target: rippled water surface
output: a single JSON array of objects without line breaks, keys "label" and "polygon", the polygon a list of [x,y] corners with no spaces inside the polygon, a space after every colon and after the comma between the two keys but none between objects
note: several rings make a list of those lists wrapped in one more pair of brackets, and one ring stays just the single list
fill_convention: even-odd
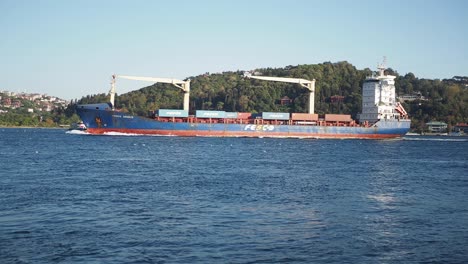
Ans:
[{"label": "rippled water surface", "polygon": [[122,136],[95,136],[66,133],[62,130],[30,129],[0,129],[0,263],[291,263],[467,263],[468,257],[468,138],[412,138],[384,141],[362,140],[326,140],[156,137]]}]

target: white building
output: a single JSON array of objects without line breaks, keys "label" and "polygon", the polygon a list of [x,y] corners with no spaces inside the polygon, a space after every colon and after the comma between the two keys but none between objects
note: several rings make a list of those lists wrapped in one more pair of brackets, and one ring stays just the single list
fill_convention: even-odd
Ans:
[{"label": "white building", "polygon": [[426,123],[426,125],[428,129],[429,133],[442,133],[447,132],[447,124],[443,122],[434,121],[430,121],[432,122]]}]

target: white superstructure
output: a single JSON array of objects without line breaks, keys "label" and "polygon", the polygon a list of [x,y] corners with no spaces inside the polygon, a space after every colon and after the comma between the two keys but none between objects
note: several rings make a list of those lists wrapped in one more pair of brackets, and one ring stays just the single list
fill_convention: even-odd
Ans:
[{"label": "white superstructure", "polygon": [[397,105],[396,101],[395,86],[395,80],[396,76],[388,75],[384,75],[385,66],[381,63],[378,67],[380,75],[376,76],[367,77],[363,84],[362,99],[362,112],[359,116],[360,123],[368,122],[369,123],[374,123],[380,120],[387,119],[401,119],[401,111],[397,111],[397,108],[401,107],[401,105]]}]

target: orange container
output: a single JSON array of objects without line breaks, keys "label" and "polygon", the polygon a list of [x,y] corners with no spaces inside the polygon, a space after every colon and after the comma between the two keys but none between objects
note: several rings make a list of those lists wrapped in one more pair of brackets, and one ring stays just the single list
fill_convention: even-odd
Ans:
[{"label": "orange container", "polygon": [[317,121],[318,119],[318,114],[300,113],[292,113],[291,118],[291,119],[297,121],[295,120],[310,121]]},{"label": "orange container", "polygon": [[325,121],[331,121],[344,122],[348,122],[352,121],[352,120],[350,115],[334,114],[325,114]]},{"label": "orange container", "polygon": [[251,117],[251,113],[243,112],[238,112],[237,115],[237,119],[249,119]]}]

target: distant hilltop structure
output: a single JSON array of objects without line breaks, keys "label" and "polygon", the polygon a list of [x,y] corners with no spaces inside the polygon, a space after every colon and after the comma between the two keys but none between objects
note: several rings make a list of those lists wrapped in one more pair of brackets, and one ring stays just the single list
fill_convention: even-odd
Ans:
[{"label": "distant hilltop structure", "polygon": [[9,109],[16,109],[26,107],[28,112],[49,112],[56,108],[61,107],[66,107],[69,103],[69,101],[45,94],[33,93],[19,93],[8,91],[0,91],[0,113],[7,113]]}]

